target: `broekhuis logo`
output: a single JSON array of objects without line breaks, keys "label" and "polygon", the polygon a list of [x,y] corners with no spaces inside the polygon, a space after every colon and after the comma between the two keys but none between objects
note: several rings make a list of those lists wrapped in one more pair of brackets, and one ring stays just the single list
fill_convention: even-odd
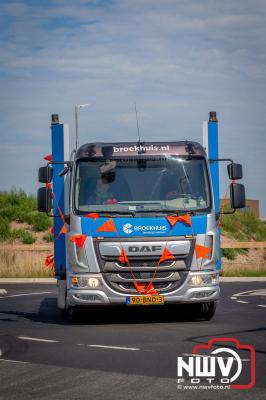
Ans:
[{"label": "broekhuis logo", "polygon": [[169,145],[160,146],[151,144],[152,145],[144,145],[124,146],[118,146],[120,147],[113,146],[113,151],[114,153],[125,152],[141,152],[152,151],[165,152],[163,151],[169,152],[170,148]]},{"label": "broekhuis logo", "polygon": [[133,232],[132,228],[133,228],[132,224],[128,223],[124,225],[123,224],[123,229],[124,233],[131,234]]},{"label": "broekhuis logo", "polygon": [[237,339],[233,338],[213,338],[206,344],[200,345],[196,345],[193,349],[191,354],[184,357],[177,357],[177,389],[251,389],[255,384],[255,350],[253,346],[249,345],[241,345]]},{"label": "broekhuis logo", "polygon": [[127,223],[123,225],[123,232],[127,234],[130,234],[134,232],[140,232],[144,234],[151,234],[162,233],[166,232],[167,228],[167,226],[165,225],[161,225],[149,226],[143,225],[133,226],[132,224],[128,223]]}]

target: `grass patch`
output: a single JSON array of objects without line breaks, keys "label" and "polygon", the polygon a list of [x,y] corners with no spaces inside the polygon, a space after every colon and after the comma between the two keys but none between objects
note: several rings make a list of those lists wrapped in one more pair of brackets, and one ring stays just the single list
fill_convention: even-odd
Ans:
[{"label": "grass patch", "polygon": [[[37,241],[31,231],[32,230],[36,232],[47,231],[52,223],[51,219],[45,213],[39,213],[36,209],[36,199],[33,195],[28,195],[22,190],[13,189],[9,192],[0,192],[0,241],[7,241],[11,242],[18,238],[22,243],[31,244]],[[23,229],[18,229],[10,230],[10,224],[13,220],[19,223],[25,223],[29,225],[29,230]]]},{"label": "grass patch", "polygon": [[223,275],[223,276],[228,277],[266,277],[266,263],[264,264],[260,264],[252,266],[233,263],[227,262],[229,263],[223,263],[222,269]]},{"label": "grass patch", "polygon": [[0,212],[1,216],[10,222],[13,221],[23,222],[27,223],[32,226],[35,231],[44,231],[48,229],[51,225],[51,220],[46,214],[37,212],[36,200],[35,196],[28,195],[22,190],[18,190],[14,189],[9,192],[0,192]]},{"label": "grass patch", "polygon": [[13,239],[20,239],[23,244],[31,244],[35,243],[36,240],[30,232],[24,229],[15,229],[11,231],[12,240]]},{"label": "grass patch", "polygon": [[259,241],[266,241],[266,226],[265,221],[262,221],[251,212],[246,210],[244,211],[237,211],[231,215],[222,215],[221,218],[222,228],[222,232],[228,236],[240,241],[250,240]]},{"label": "grass patch", "polygon": [[48,243],[52,242],[54,241],[54,237],[53,234],[52,234],[49,232],[43,236],[43,240]]},{"label": "grass patch", "polygon": [[228,259],[229,260],[234,260],[236,258],[237,254],[236,249],[230,248],[223,248],[222,251],[222,256]]},{"label": "grass patch", "polygon": [[44,260],[47,252],[27,251],[6,251],[2,250],[4,251],[0,251],[0,278],[16,278],[23,277],[40,278],[53,277],[54,275],[53,270],[48,269],[44,265]]},{"label": "grass patch", "polygon": [[221,249],[222,255],[222,257],[224,257],[229,260],[235,260],[238,254],[241,254],[248,255],[249,251],[249,249],[243,248],[223,248]]},{"label": "grass patch", "polygon": [[44,213],[39,213],[38,211],[34,211],[27,214],[27,215],[25,218],[25,222],[26,222],[33,227],[34,231],[38,232],[43,231],[45,231],[50,228],[51,224],[51,219]]},{"label": "grass patch", "polygon": [[0,219],[0,241],[5,241],[9,240],[11,236],[11,232],[8,219],[4,217],[1,216]]}]

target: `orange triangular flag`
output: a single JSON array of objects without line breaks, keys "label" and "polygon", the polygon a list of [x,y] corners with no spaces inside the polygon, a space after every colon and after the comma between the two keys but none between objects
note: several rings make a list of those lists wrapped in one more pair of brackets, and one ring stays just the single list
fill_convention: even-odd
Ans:
[{"label": "orange triangular flag", "polygon": [[68,233],[67,228],[67,226],[65,222],[63,226],[61,229],[60,234],[65,233],[63,234],[67,234]]},{"label": "orange triangular flag", "polygon": [[162,255],[159,261],[159,263],[162,263],[163,261],[175,259],[175,256],[169,251],[167,247],[165,247],[163,251]]},{"label": "orange triangular flag", "polygon": [[154,283],[150,282],[147,287],[144,293],[147,294],[158,295],[158,292],[154,289],[153,284]]},{"label": "orange triangular flag", "polygon": [[49,230],[49,232],[52,236],[54,233],[54,227],[50,227]]},{"label": "orange triangular flag", "polygon": [[196,244],[195,246],[196,258],[201,258],[210,259],[211,257],[211,253],[212,249],[211,248]]},{"label": "orange triangular flag", "polygon": [[118,260],[122,263],[124,264],[128,263],[128,259],[125,251],[122,247],[121,253]]},{"label": "orange triangular flag", "polygon": [[138,293],[141,294],[145,288],[145,283],[137,283],[136,279],[135,281],[134,279],[134,285]]},{"label": "orange triangular flag", "polygon": [[76,243],[77,246],[81,248],[83,247],[86,240],[87,236],[83,234],[74,234],[70,239],[71,242]]},{"label": "orange triangular flag", "polygon": [[192,226],[191,219],[190,215],[188,214],[181,216],[178,217],[178,221],[179,221],[185,224],[185,225]]},{"label": "orange triangular flag", "polygon": [[179,218],[178,216],[170,216],[172,215],[166,217],[166,218],[170,224],[172,228],[177,222],[178,222]]},{"label": "orange triangular flag", "polygon": [[220,218],[218,221],[217,227],[220,228],[222,227],[222,224]]},{"label": "orange triangular flag", "polygon": [[98,218],[99,218],[99,214],[97,213],[87,213],[89,214],[85,214],[84,217],[89,218],[91,218],[95,220]]},{"label": "orange triangular flag", "polygon": [[191,218],[189,214],[185,214],[187,215],[179,216],[173,216],[171,215],[166,217],[172,228],[173,227],[174,227],[177,222],[181,222],[185,224],[186,225],[191,226]]},{"label": "orange triangular flag", "polygon": [[48,255],[45,259],[45,266],[46,266],[52,269],[54,266],[54,256],[55,255],[52,254]]},{"label": "orange triangular flag", "polygon": [[46,154],[48,155],[44,156],[44,160],[46,160],[50,162],[52,161],[52,154]]},{"label": "orange triangular flag", "polygon": [[67,228],[67,227],[66,223],[64,223],[56,239],[60,237],[58,236],[61,236],[61,234],[67,234],[68,233]]},{"label": "orange triangular flag", "polygon": [[113,218],[110,218],[97,229],[97,232],[116,232],[116,228],[114,223],[112,219]]}]

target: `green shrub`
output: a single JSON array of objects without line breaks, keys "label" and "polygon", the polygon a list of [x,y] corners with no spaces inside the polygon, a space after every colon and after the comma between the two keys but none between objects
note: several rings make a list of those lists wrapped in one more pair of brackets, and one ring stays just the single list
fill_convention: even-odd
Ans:
[{"label": "green shrub", "polygon": [[10,240],[11,233],[8,219],[4,217],[4,219],[1,215],[0,220],[0,241]]},{"label": "green shrub", "polygon": [[241,254],[248,255],[249,251],[249,249],[245,248],[223,248],[222,251],[222,256],[228,259],[229,260],[233,260],[238,256],[236,255]]},{"label": "green shrub", "polygon": [[26,219],[27,215],[34,210],[36,210],[36,200],[32,195],[27,195],[24,191],[20,190],[13,189],[9,192],[0,192],[0,211],[1,215],[11,221],[17,220],[21,222],[27,222]]},{"label": "green shrub", "polygon": [[239,248],[235,249],[237,253],[241,254],[248,255],[249,251],[249,249],[247,248]]},{"label": "green shrub", "polygon": [[13,229],[11,232],[11,236],[12,240],[19,239],[21,239],[25,231],[24,229]]},{"label": "green shrub", "polygon": [[34,230],[38,232],[41,231],[46,231],[51,225],[51,218],[49,218],[46,214],[37,212],[38,211],[32,211],[34,212],[30,212],[26,217],[26,221],[24,221],[31,225],[32,225]]},{"label": "green shrub", "polygon": [[248,211],[238,211],[231,215],[222,215],[221,219],[222,225],[222,233],[224,233],[235,238],[237,240],[242,241],[249,240],[262,241],[266,240],[266,226],[265,222],[257,218],[252,212]]},{"label": "green shrub", "polygon": [[222,256],[230,260],[234,260],[236,258],[237,254],[236,250],[231,248],[223,248],[222,251]]},{"label": "green shrub", "polygon": [[36,240],[32,235],[30,232],[26,231],[25,231],[21,238],[23,244],[33,244]]},{"label": "green shrub", "polygon": [[11,235],[13,240],[15,239],[19,239],[21,240],[23,244],[33,244],[36,240],[31,233],[24,229],[14,229],[13,231],[12,229]]}]

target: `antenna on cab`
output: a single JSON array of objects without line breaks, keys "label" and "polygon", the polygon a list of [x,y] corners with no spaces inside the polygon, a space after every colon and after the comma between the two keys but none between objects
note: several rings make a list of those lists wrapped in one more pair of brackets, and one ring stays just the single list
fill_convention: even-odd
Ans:
[{"label": "antenna on cab", "polygon": [[135,103],[135,110],[136,120],[137,128],[139,143],[141,142],[140,133],[138,120],[138,116],[136,102]]}]

